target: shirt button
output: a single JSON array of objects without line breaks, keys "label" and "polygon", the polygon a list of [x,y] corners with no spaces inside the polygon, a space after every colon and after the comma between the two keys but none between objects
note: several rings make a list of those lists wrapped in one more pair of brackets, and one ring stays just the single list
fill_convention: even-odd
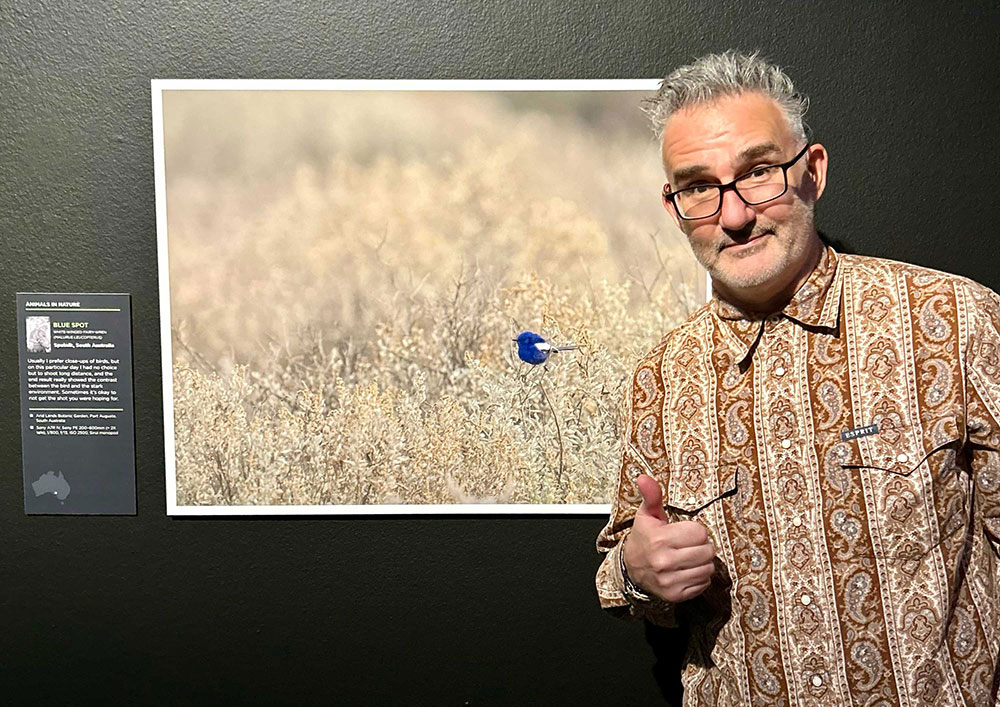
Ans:
[{"label": "shirt button", "polygon": [[814,686],[818,687],[822,686],[823,682],[823,681],[820,675],[814,675],[811,681]]},{"label": "shirt button", "polygon": [[905,463],[909,461],[909,455],[905,454],[906,453],[901,453],[896,457],[896,461],[900,462],[901,463]]},{"label": "shirt button", "polygon": [[802,604],[807,606],[811,603],[811,599],[810,595],[804,593],[801,597],[801,602]]},{"label": "shirt button", "polygon": [[791,441],[787,439],[785,439],[781,441],[781,447],[786,450],[790,448],[791,446]]},{"label": "shirt button", "polygon": [[783,367],[779,366],[774,371],[774,375],[778,377],[780,377],[784,375],[786,371]]},{"label": "shirt button", "polygon": [[802,521],[801,517],[796,516],[792,521],[793,526],[798,527],[802,526]]},{"label": "shirt button", "polygon": [[688,503],[692,505],[696,502],[696,498],[694,496],[690,496],[688,499]]}]

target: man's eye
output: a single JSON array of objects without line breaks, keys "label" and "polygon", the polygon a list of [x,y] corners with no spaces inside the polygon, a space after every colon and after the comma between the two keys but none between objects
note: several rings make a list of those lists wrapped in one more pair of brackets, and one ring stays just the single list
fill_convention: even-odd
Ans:
[{"label": "man's eye", "polygon": [[758,179],[766,177],[772,173],[776,168],[770,165],[761,165],[746,173],[745,178],[754,179]]}]

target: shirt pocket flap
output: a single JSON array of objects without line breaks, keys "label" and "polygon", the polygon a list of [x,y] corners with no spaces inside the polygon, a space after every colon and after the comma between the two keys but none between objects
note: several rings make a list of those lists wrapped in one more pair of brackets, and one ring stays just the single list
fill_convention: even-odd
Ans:
[{"label": "shirt pocket flap", "polygon": [[666,505],[674,509],[690,514],[696,513],[717,500],[735,492],[737,487],[738,464],[734,463],[726,463],[715,466],[686,466],[677,471],[672,471],[669,477]]},{"label": "shirt pocket flap", "polygon": [[861,466],[879,469],[904,476],[911,474],[917,468],[934,452],[961,440],[963,436],[956,417],[952,415],[938,418],[923,426],[902,426],[890,427],[881,425],[878,434],[858,439],[862,461]]}]

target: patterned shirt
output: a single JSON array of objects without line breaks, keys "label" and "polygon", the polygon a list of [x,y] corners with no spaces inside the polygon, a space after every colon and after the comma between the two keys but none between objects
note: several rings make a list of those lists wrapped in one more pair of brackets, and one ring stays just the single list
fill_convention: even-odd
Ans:
[{"label": "patterned shirt", "polygon": [[[1000,671],[1000,296],[968,279],[889,260],[841,254],[827,247],[816,269],[781,313],[767,318],[750,315],[715,297],[644,357],[633,375],[617,495],[597,545],[606,554],[596,577],[602,607],[670,627],[682,615],[692,632],[682,677],[685,705],[999,705]],[[656,598],[646,601],[624,587],[619,554],[641,499],[633,478],[645,472],[660,483],[669,520],[695,520],[706,527],[717,552],[710,589],[692,600],[672,606]]]}]

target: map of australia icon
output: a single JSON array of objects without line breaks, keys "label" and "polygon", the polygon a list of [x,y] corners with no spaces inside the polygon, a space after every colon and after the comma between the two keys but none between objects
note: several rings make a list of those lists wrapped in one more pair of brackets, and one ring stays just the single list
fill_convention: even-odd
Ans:
[{"label": "map of australia icon", "polygon": [[52,471],[48,471],[40,476],[37,481],[33,482],[31,485],[36,497],[49,493],[54,494],[60,501],[64,501],[69,495],[71,488],[69,484],[65,479],[61,471],[57,474]]}]

